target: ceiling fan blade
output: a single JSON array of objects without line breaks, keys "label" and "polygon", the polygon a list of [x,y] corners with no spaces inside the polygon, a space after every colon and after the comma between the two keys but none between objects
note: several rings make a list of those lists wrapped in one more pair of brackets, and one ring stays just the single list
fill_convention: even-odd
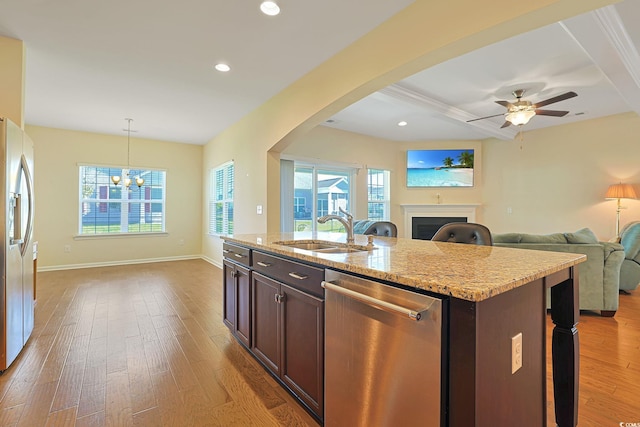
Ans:
[{"label": "ceiling fan blade", "polygon": [[483,117],[479,118],[473,119],[466,121],[467,123],[471,122],[485,119],[490,118],[501,116],[504,116],[504,113],[500,113],[502,114],[497,114]]},{"label": "ceiling fan blade", "polygon": [[570,112],[568,111],[548,110],[542,110],[536,109],[535,111],[536,115],[541,115],[558,117],[562,117],[568,114]]},{"label": "ceiling fan blade", "polygon": [[494,102],[496,103],[507,108],[509,108],[513,105],[510,102],[501,100],[496,101]]},{"label": "ceiling fan blade", "polygon": [[501,129],[504,128],[505,128],[511,125],[511,122],[507,121],[505,121],[503,125],[502,124]]},{"label": "ceiling fan blade", "polygon": [[565,100],[574,97],[579,96],[574,92],[571,91],[548,99],[543,101],[541,101],[533,105],[536,109],[537,108],[547,105]]}]

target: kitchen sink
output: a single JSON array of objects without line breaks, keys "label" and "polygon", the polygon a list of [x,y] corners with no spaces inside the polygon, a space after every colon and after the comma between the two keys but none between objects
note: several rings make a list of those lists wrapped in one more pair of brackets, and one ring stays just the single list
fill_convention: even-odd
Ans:
[{"label": "kitchen sink", "polygon": [[273,242],[273,244],[305,250],[323,253],[347,253],[367,251],[373,248],[361,245],[348,245],[343,243],[327,241],[307,240],[298,240],[296,241],[279,241]]}]

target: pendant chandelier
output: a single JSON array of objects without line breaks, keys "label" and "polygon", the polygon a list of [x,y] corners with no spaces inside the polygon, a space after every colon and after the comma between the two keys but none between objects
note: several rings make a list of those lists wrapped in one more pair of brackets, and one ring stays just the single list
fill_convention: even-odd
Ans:
[{"label": "pendant chandelier", "polygon": [[[130,143],[131,123],[134,119],[126,118],[125,119],[127,122],[127,163],[126,176],[124,179],[124,187],[129,188],[132,182],[132,181],[129,175],[130,165]],[[117,186],[121,181],[121,176],[115,175],[111,177],[113,184]],[[141,187],[144,183],[144,179],[139,176],[135,177],[135,182],[138,187]]]}]

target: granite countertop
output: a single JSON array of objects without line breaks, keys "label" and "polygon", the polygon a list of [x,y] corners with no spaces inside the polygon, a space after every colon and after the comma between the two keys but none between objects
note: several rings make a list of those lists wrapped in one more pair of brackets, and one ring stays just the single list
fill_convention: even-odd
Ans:
[{"label": "granite countertop", "polygon": [[[222,236],[224,240],[296,259],[392,282],[470,301],[481,301],[513,289],[566,268],[586,261],[586,255],[490,246],[481,246],[399,238],[377,237],[373,238],[374,250],[348,253],[321,253],[274,244],[279,241],[304,240],[319,240],[345,243],[345,233],[323,233],[297,232]],[[368,236],[356,235],[355,245],[366,245]]]}]

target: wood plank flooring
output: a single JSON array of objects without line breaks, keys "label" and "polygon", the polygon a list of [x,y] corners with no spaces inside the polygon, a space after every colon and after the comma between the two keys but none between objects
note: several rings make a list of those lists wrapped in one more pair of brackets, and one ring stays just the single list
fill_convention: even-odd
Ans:
[{"label": "wood plank flooring", "polygon": [[[14,364],[0,376],[0,426],[318,426],[315,422],[230,335],[222,323],[222,274],[219,269],[201,260],[160,263],[39,273],[35,329],[28,344]],[[579,327],[581,350],[580,403],[580,426],[618,426],[621,422],[640,423],[640,290],[630,295],[621,295],[620,309],[614,318],[602,318],[597,315],[583,314]],[[553,425],[552,391],[549,386],[549,426]],[[548,318],[548,331],[553,326]]]}]

